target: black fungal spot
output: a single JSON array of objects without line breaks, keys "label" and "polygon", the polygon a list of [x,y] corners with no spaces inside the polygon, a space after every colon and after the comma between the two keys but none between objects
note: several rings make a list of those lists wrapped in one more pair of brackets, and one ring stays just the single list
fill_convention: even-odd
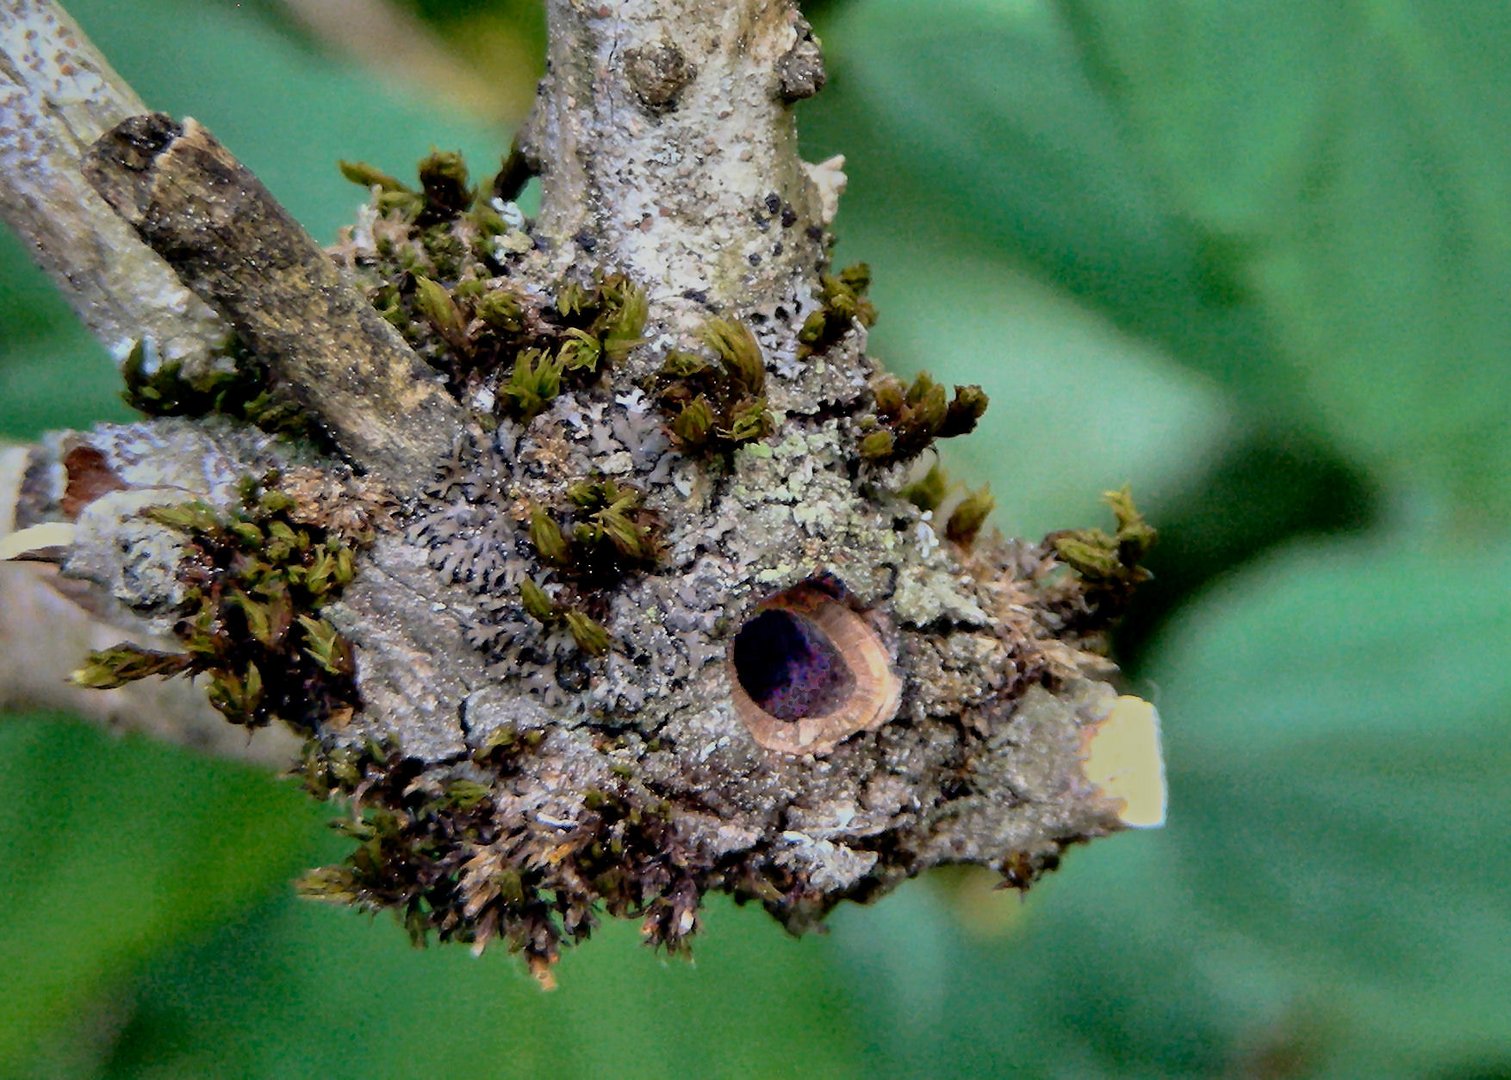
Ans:
[{"label": "black fungal spot", "polygon": [[557,661],[557,682],[562,689],[572,694],[579,694],[586,691],[591,682],[591,675],[586,658],[579,654]]},{"label": "black fungal spot", "polygon": [[854,692],[855,676],[824,633],[808,619],[786,610],[772,609],[761,612],[740,629],[734,643],[733,664],[742,688],[757,706],[778,719],[792,721],[832,712]]}]

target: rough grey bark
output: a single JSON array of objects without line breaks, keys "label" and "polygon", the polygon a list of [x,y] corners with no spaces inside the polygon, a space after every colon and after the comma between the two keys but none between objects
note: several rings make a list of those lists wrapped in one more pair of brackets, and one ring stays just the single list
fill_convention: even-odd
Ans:
[{"label": "rough grey bark", "polygon": [[61,8],[45,0],[5,0],[0,5],[0,174],[0,214],[59,285],[84,323],[120,360],[137,341],[147,340],[164,360],[183,364],[190,376],[208,367],[230,331],[213,311],[195,296],[96,194],[78,170],[81,155],[100,135],[124,119],[148,111]]},{"label": "rough grey bark", "polygon": [[791,102],[816,92],[822,84],[822,63],[807,24],[789,2],[630,0],[612,5],[549,3],[548,73],[524,143],[543,171],[540,231],[554,240],[566,261],[608,262],[651,284],[654,299],[673,306],[690,294],[739,310],[779,302],[799,286],[811,287],[843,178],[836,161],[813,167],[800,160]]},{"label": "rough grey bark", "polygon": [[[311,707],[304,772],[312,791],[347,793],[368,810],[369,855],[313,876],[306,888],[329,899],[399,910],[412,932],[520,949],[542,976],[563,942],[587,936],[595,907],[644,918],[649,940],[675,948],[696,928],[700,895],[712,889],[759,901],[796,931],[843,898],[867,899],[940,862],[981,862],[1025,887],[1071,844],[1124,827],[1123,803],[1087,775],[1087,751],[1116,707],[1115,669],[1096,653],[1111,598],[1137,574],[1121,561],[1144,534],[1035,546],[974,535],[973,515],[905,491],[928,437],[968,431],[982,403],[972,391],[890,382],[866,350],[862,276],[822,278],[840,172],[798,160],[790,106],[823,84],[816,44],[791,0],[630,0],[613,6],[550,0],[551,67],[527,145],[543,176],[543,214],[532,226],[510,206],[383,191],[334,251],[340,274],[203,131],[148,118],[125,125],[93,157],[111,201],[202,291],[224,306],[261,361],[284,375],[350,458],[392,480],[402,509],[361,554],[354,581],[319,613],[353,647],[360,708]],[[63,574],[94,586],[99,609],[189,641],[214,631],[221,663],[258,599],[215,607],[232,558],[270,599],[317,570],[260,563],[272,521],[177,527],[142,510],[194,496],[227,515],[246,497],[237,478],[279,475],[288,522],[336,532],[359,487],[336,463],[226,420],[105,427],[36,450],[17,499],[19,526],[71,522]],[[361,438],[370,401],[399,399],[415,355],[447,378],[445,401],[421,381],[426,414],[371,418],[409,427],[386,454]],[[331,347],[259,328],[260,306],[306,318],[314,342],[366,340],[368,360],[331,379]],[[242,700],[287,676],[272,645],[254,668],[208,669]],[[277,266],[271,287],[211,252],[200,229],[208,214],[216,241]],[[318,636],[292,649],[289,620],[261,632],[305,679]],[[356,282],[410,342],[399,347],[342,293]],[[231,229],[223,215],[249,204],[251,229]]]}]

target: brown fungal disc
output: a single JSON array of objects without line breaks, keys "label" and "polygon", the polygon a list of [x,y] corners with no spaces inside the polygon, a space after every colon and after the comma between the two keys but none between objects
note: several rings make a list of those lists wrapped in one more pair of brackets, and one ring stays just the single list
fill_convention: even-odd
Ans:
[{"label": "brown fungal disc", "polygon": [[901,682],[892,669],[891,656],[877,633],[861,615],[818,585],[806,582],[762,601],[734,636],[728,661],[732,699],[736,715],[761,747],[785,753],[824,753],[855,732],[877,729],[894,717],[900,704]]}]

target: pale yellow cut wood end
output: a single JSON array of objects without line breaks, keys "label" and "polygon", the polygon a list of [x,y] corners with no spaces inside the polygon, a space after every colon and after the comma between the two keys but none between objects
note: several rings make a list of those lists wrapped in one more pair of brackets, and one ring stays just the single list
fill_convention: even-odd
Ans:
[{"label": "pale yellow cut wood end", "polygon": [[1155,828],[1164,825],[1166,812],[1166,789],[1158,710],[1149,702],[1136,696],[1125,695],[1118,698],[1105,718],[1087,732],[1083,753],[1085,777],[1103,794],[1122,803],[1119,819],[1124,825],[1134,828]]},{"label": "pale yellow cut wood end", "polygon": [[73,543],[75,528],[74,524],[63,522],[49,522],[0,536],[0,561],[18,560],[55,561]]}]

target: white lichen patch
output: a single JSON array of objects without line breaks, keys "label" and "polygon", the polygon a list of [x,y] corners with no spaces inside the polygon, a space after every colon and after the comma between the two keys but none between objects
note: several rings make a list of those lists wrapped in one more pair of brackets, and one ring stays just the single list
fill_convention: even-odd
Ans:
[{"label": "white lichen patch", "polygon": [[292,462],[269,437],[255,430],[222,423],[194,423],[184,420],[162,420],[154,423],[101,425],[86,433],[68,433],[55,437],[51,450],[57,462],[50,471],[54,512],[61,515],[69,480],[63,465],[69,451],[81,448],[99,455],[99,471],[110,476],[113,487],[76,510],[74,542],[63,561],[63,574],[96,584],[124,610],[149,620],[153,633],[167,631],[185,595],[177,571],[183,552],[184,535],[143,517],[148,508],[199,501],[219,510],[239,501],[238,485],[251,475]]}]

